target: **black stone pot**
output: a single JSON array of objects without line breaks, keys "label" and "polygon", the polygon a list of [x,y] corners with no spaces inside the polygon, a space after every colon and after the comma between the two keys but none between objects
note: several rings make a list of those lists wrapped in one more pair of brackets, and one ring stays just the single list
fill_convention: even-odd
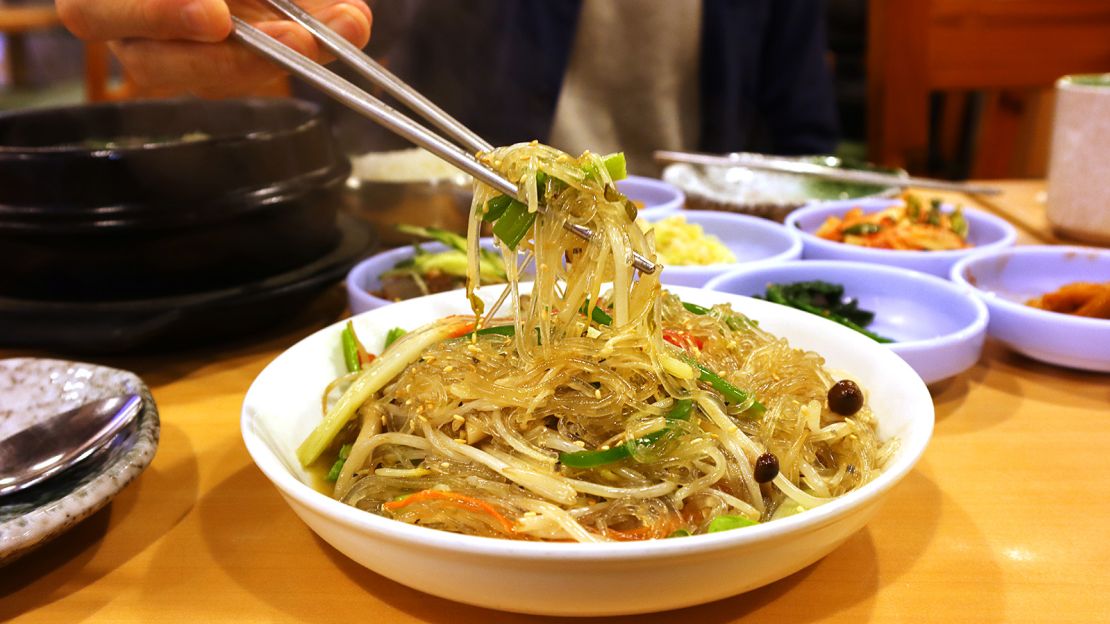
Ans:
[{"label": "black stone pot", "polygon": [[315,105],[293,100],[255,99],[217,101],[182,99],[113,103],[15,112],[0,115],[0,296],[45,301],[112,301],[168,296],[231,287],[291,271],[332,251],[339,241],[336,217],[350,168]]}]

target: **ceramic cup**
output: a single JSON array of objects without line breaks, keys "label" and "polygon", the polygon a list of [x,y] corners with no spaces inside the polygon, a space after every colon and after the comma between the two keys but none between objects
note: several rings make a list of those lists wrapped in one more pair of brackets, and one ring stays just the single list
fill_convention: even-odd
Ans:
[{"label": "ceramic cup", "polygon": [[1047,217],[1054,229],[1062,236],[1084,242],[1110,246],[1110,161],[1107,150],[1110,145],[1110,73],[1098,75],[1082,75],[1061,77],[1056,86],[1056,102],[1047,190]]}]

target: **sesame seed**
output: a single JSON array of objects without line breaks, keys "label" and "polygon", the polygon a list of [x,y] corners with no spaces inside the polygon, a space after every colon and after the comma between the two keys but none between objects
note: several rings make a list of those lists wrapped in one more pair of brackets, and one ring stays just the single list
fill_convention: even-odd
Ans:
[{"label": "sesame seed", "polygon": [[538,516],[538,513],[534,511],[527,511],[522,515],[525,517],[534,517]]}]

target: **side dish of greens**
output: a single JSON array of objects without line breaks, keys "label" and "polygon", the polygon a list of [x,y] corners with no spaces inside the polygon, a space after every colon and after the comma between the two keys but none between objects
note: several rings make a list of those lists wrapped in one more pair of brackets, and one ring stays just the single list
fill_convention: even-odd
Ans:
[{"label": "side dish of greens", "polygon": [[821,316],[857,331],[881,343],[893,343],[892,339],[881,336],[865,328],[874,320],[874,312],[860,308],[856,299],[845,296],[843,285],[818,280],[781,284],[768,284],[764,294],[754,296],[768,301],[791,307]]}]

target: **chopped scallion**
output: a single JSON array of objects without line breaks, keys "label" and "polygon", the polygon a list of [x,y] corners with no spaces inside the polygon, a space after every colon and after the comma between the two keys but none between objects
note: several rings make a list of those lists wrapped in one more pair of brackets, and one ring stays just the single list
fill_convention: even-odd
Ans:
[{"label": "chopped scallion", "polygon": [[707,528],[707,533],[712,533],[753,526],[759,523],[742,516],[726,514],[722,514],[714,518],[709,524]]},{"label": "chopped scallion", "polygon": [[394,327],[387,332],[384,342],[383,351],[393,344],[398,339],[405,335],[407,331],[399,327]]},{"label": "chopped scallion", "polygon": [[325,478],[331,482],[335,482],[341,472],[346,460],[349,456],[352,446],[351,444],[345,444],[340,448],[337,459],[329,471]]},{"label": "chopped scallion", "polygon": [[536,218],[535,213],[529,211],[526,205],[516,200],[511,200],[510,204],[499,219],[494,223],[493,234],[505,244],[510,250],[515,250],[531,228]]}]

